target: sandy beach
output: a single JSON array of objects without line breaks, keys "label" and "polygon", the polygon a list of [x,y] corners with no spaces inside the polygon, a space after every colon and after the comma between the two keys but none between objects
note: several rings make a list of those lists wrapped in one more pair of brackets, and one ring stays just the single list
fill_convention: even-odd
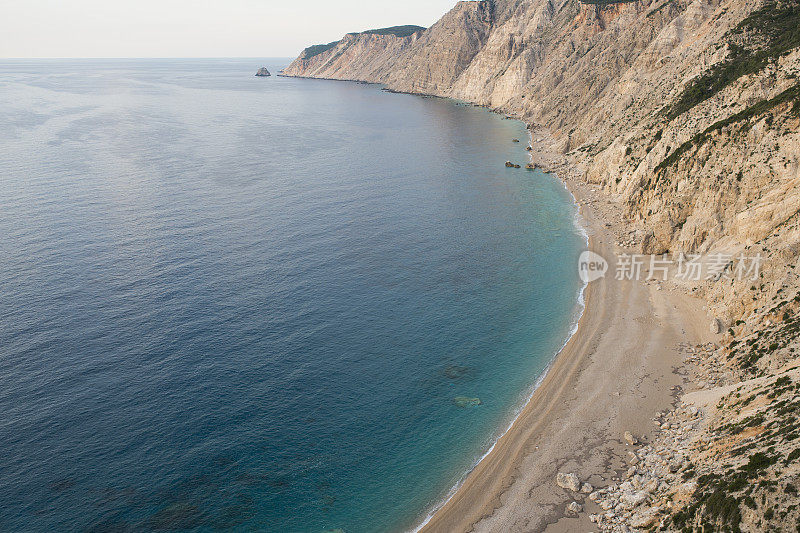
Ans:
[{"label": "sandy beach", "polygon": [[[582,481],[600,488],[619,480],[628,467],[624,432],[629,431],[641,441],[649,442],[655,427],[652,420],[656,413],[669,408],[685,383],[681,371],[682,352],[691,345],[716,340],[709,330],[710,319],[701,300],[689,297],[684,291],[645,281],[616,280],[613,262],[605,277],[588,285],[585,294],[586,307],[575,333],[509,431],[499,440],[492,451],[475,467],[458,490],[421,530],[425,532],[514,531],[539,532],[593,531],[597,528],[587,518],[601,509],[584,495],[573,493],[556,485],[557,472],[575,472]],[[608,199],[569,168],[550,143],[547,133],[534,130],[531,137],[535,162],[558,175],[577,199],[591,249],[611,262],[616,253],[625,252],[617,243],[624,241],[625,225]],[[569,513],[566,508],[574,500],[585,506],[581,514]]]}]

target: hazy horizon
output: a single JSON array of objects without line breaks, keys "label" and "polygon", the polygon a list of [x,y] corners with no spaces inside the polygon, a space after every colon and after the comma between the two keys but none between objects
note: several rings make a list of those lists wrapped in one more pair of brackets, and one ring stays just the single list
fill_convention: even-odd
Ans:
[{"label": "hazy horizon", "polygon": [[455,4],[455,0],[410,0],[406,2],[375,2],[366,6],[354,0],[343,0],[335,4],[319,0],[290,4],[268,0],[231,0],[225,3],[208,0],[142,0],[138,2],[123,0],[111,4],[98,0],[76,0],[67,5],[57,0],[0,0],[0,59],[131,58],[233,58],[295,57],[307,46],[339,40],[345,33],[408,24],[429,27]]}]

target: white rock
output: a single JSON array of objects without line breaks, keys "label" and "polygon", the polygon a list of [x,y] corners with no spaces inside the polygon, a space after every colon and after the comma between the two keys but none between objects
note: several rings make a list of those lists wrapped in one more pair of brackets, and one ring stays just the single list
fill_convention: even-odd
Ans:
[{"label": "white rock", "polygon": [[661,508],[655,507],[640,510],[633,514],[630,520],[630,526],[636,528],[649,528],[656,523]]},{"label": "white rock", "polygon": [[556,481],[559,487],[567,489],[576,492],[580,491],[581,487],[581,483],[578,477],[575,473],[563,473],[559,472],[557,475]]},{"label": "white rock", "polygon": [[629,445],[633,445],[637,444],[637,439],[633,436],[631,432],[627,431],[624,434],[624,438],[625,442]]},{"label": "white rock", "polygon": [[631,510],[647,500],[649,493],[645,491],[638,491],[640,492],[629,493],[623,494],[620,500],[620,504],[624,510]]},{"label": "white rock", "polygon": [[567,509],[571,512],[575,513],[579,513],[583,511],[583,506],[574,500],[573,502],[568,505]]},{"label": "white rock", "polygon": [[587,494],[588,494],[592,493],[594,489],[592,485],[588,483],[583,483],[581,487],[581,492]]}]

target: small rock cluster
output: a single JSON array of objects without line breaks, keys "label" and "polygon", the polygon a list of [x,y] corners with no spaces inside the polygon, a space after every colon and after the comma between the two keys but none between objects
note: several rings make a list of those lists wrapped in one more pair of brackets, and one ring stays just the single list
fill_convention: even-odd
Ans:
[{"label": "small rock cluster", "polygon": [[[589,493],[587,498],[599,507],[601,512],[589,514],[589,519],[602,531],[627,533],[652,527],[660,523],[662,517],[671,510],[673,505],[690,497],[696,488],[694,482],[685,482],[683,473],[693,468],[689,458],[702,439],[701,434],[705,426],[703,412],[695,406],[682,404],[673,411],[659,414],[654,420],[658,425],[659,434],[654,444],[641,446],[628,452],[628,469],[623,476],[623,481],[595,490],[589,484],[581,484],[576,474],[559,473],[556,480],[558,486],[577,492]],[[627,430],[622,436],[626,444],[633,447],[641,445],[639,440]],[[574,501],[566,510],[576,513],[581,512],[584,507]]]},{"label": "small rock cluster", "polygon": [[[581,493],[585,495],[592,493],[594,489],[592,485],[588,483],[581,482],[580,478],[574,473],[558,473],[556,477],[556,482],[559,487],[569,490],[575,493]],[[572,501],[567,507],[567,511],[575,514],[583,512],[583,505],[577,501]]]},{"label": "small rock cluster", "polygon": [[683,362],[694,365],[694,371],[695,381],[697,389],[709,389],[730,384],[730,370],[720,363],[717,352],[718,348],[714,343],[707,343],[693,347],[688,347],[686,356]]}]

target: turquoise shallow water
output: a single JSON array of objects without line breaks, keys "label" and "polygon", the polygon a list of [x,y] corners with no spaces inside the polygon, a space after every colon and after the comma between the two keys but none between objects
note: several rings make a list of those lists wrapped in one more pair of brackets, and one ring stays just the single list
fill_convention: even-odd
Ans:
[{"label": "turquoise shallow water", "polygon": [[282,63],[274,60],[1,61],[0,240],[0,410],[0,531],[128,531],[159,530],[318,531],[340,528],[348,532],[393,531],[414,527],[483,454],[506,427],[568,335],[576,317],[580,284],[574,267],[584,241],[574,226],[575,207],[561,183],[544,173],[504,168],[504,161],[526,162],[524,125],[446,100],[385,93],[374,86],[324,81],[253,77],[262,62],[275,71]]}]

